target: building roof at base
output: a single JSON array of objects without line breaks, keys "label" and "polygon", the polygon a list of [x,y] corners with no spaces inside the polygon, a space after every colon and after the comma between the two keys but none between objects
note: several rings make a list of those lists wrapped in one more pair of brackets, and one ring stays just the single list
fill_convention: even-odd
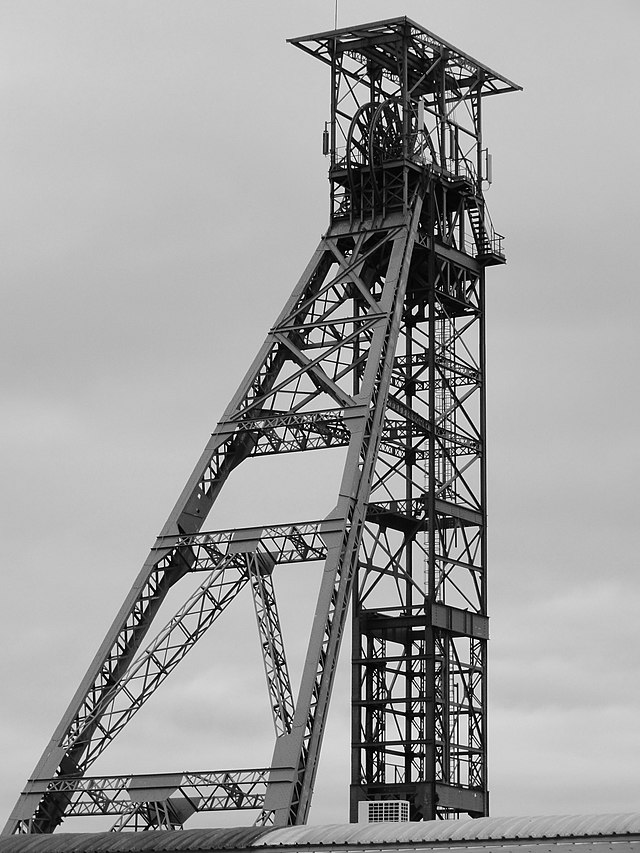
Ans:
[{"label": "building roof at base", "polygon": [[640,813],[579,816],[495,817],[442,821],[304,826],[275,829],[267,827],[242,827],[223,829],[188,829],[180,831],[149,831],[134,833],[58,833],[47,835],[16,835],[0,837],[0,853],[174,853],[199,853],[203,851],[281,851],[285,848],[308,851],[324,851],[328,848],[378,850],[382,848],[398,848],[416,850],[438,849],[442,853],[449,848],[456,853],[479,847],[500,848],[500,853],[544,853],[574,850],[577,843],[582,845],[580,853],[640,853]]}]

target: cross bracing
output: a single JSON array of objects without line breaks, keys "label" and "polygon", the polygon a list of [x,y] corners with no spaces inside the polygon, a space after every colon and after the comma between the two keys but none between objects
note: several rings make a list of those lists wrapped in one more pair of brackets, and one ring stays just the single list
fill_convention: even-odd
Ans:
[{"label": "cross bracing", "polygon": [[[31,787],[34,793],[61,793],[69,798],[67,817],[115,816],[117,829],[133,829],[144,817],[148,828],[170,829],[179,827],[186,817],[199,810],[218,811],[261,808],[268,775],[268,768],[239,771],[213,771],[94,777],[41,779]],[[148,809],[151,803],[164,804],[163,808]]]},{"label": "cross bracing", "polygon": [[[96,814],[116,816],[114,829],[179,828],[197,811],[250,810],[257,824],[282,826],[307,822],[340,648],[346,630],[352,633],[352,818],[362,799],[406,799],[413,819],[487,814],[486,721],[486,646],[487,642],[484,286],[486,266],[504,262],[501,239],[493,229],[483,200],[481,98],[516,86],[405,18],[293,40],[295,44],[331,65],[332,93],[329,140],[331,211],[330,225],[215,429],[69,707],[19,799],[5,832],[52,833],[66,818]],[[185,658],[227,611],[240,609],[244,589],[252,601],[274,738],[271,763],[263,770],[208,771],[202,774],[90,775],[88,771]],[[322,519],[207,531],[204,523],[230,477],[257,457],[333,450],[342,447],[343,465],[333,501]],[[274,581],[281,565],[300,563],[320,572],[319,587],[299,685],[292,685]],[[189,576],[199,581],[159,631],[154,623],[161,608]]]}]

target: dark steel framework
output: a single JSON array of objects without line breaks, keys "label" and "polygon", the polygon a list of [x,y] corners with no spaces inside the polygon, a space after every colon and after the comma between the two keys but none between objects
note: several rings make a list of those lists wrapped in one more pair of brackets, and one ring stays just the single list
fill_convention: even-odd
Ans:
[{"label": "dark steel framework", "polygon": [[[195,810],[257,809],[257,824],[304,824],[308,814],[340,644],[352,608],[352,820],[362,799],[407,799],[414,819],[487,814],[486,733],[486,539],[484,267],[505,262],[500,239],[490,224],[483,197],[488,160],[480,132],[483,98],[520,88],[407,18],[400,18],[291,40],[331,68],[331,119],[324,138],[330,160],[331,212],[329,228],[216,429],[75,696],[12,813],[4,832],[48,833],[73,815],[115,815],[115,829],[179,828]],[[88,776],[91,765],[245,586],[252,592],[276,738],[269,768],[144,776]],[[205,519],[231,472],[253,456],[346,447],[346,457],[335,509],[323,520],[269,527],[202,532]],[[279,564],[321,561],[324,569],[301,682],[295,701],[290,682],[272,578]],[[145,646],[144,637],[171,587],[196,571],[205,579],[151,643]]]}]

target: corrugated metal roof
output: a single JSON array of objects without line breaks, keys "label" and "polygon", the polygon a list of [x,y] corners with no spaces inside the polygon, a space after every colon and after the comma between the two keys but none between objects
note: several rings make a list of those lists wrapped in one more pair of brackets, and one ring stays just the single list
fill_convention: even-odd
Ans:
[{"label": "corrugated metal roof", "polygon": [[593,837],[615,835],[640,834],[640,813],[616,815],[493,817],[473,819],[395,823],[351,824],[291,827],[273,830],[256,840],[255,846],[353,845],[364,844],[421,843],[430,844],[454,841],[454,842],[512,839],[516,840],[554,838]]},{"label": "corrugated metal roof", "polygon": [[[242,827],[223,829],[196,829],[180,831],[149,831],[137,833],[59,833],[48,835],[23,835],[0,837],[0,853],[193,853],[206,851],[246,850],[252,848],[319,848],[332,846],[377,848],[389,845],[436,847],[443,853],[451,847],[458,853],[467,841],[474,847],[484,844],[499,846],[502,853],[561,853],[569,849],[567,845],[548,843],[552,839],[583,842],[588,839],[615,838],[615,849],[621,853],[640,853],[640,813],[581,816],[494,817],[488,818],[400,823],[352,824],[292,827],[277,829],[262,827]],[[596,841],[589,845],[589,853],[606,853],[612,845]],[[537,844],[526,843],[539,840]]]},{"label": "corrugated metal roof", "polygon": [[267,827],[250,826],[224,829],[195,829],[178,831],[110,832],[88,833],[58,833],[43,835],[17,835],[0,837],[0,853],[166,853],[178,853],[184,851],[242,850],[252,846],[252,842],[271,830]]}]

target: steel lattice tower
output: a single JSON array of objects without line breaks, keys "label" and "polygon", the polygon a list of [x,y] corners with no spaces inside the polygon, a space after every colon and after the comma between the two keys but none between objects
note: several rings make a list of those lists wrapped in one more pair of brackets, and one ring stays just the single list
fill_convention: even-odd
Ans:
[{"label": "steel lattice tower", "polygon": [[[352,610],[352,821],[362,799],[408,799],[413,819],[487,814],[486,729],[486,524],[484,283],[486,266],[504,263],[500,237],[492,228],[482,196],[490,162],[482,141],[482,98],[520,87],[405,17],[293,39],[292,43],[327,64],[331,72],[331,117],[323,140],[330,159],[331,214],[329,227],[207,445],[103,643],[9,819],[5,832],[48,833],[72,815],[114,815],[116,829],[179,828],[195,810],[254,809],[261,824],[304,824],[308,814],[341,640]],[[272,763],[265,769],[90,777],[91,765],[245,586],[252,594],[276,735]],[[325,519],[258,528],[203,532],[206,518],[231,472],[256,456],[346,447],[346,458],[334,508]],[[295,701],[288,673],[272,577],[279,563],[323,562],[322,578],[301,682]],[[168,591],[192,572],[202,573],[202,584],[147,646],[144,638]]]}]

